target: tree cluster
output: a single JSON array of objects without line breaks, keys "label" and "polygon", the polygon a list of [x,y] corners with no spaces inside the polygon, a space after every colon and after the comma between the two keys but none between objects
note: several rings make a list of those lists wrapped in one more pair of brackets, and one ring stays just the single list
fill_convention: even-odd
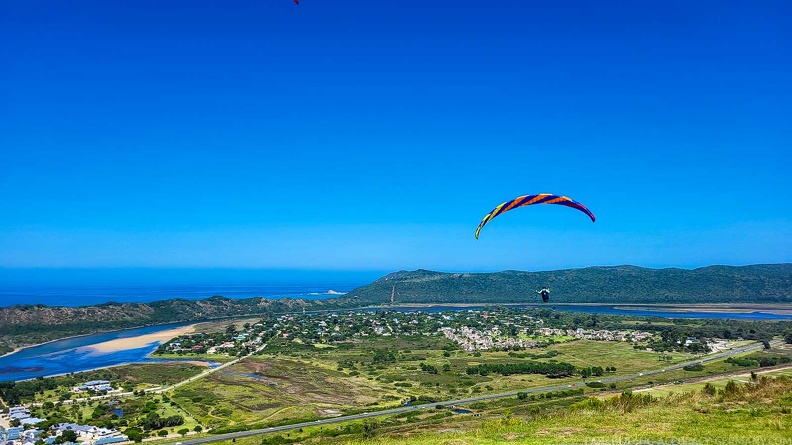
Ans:
[{"label": "tree cluster", "polygon": [[568,363],[560,362],[549,363],[541,362],[530,362],[503,364],[483,364],[467,368],[466,373],[470,375],[478,374],[484,376],[493,373],[499,374],[507,376],[517,374],[540,374],[552,378],[566,377],[574,374],[576,370],[575,366]]}]

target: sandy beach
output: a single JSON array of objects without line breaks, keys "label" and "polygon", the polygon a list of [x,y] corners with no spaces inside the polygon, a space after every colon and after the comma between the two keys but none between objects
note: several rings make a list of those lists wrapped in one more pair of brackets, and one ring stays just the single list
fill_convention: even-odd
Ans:
[{"label": "sandy beach", "polygon": [[164,343],[178,336],[190,333],[195,330],[195,325],[190,325],[153,333],[135,337],[117,339],[95,344],[83,346],[83,348],[105,353],[121,351],[131,349],[142,348],[154,342]]}]

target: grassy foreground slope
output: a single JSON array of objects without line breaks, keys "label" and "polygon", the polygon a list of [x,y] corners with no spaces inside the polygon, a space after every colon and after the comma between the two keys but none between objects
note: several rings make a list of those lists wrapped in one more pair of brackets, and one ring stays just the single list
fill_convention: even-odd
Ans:
[{"label": "grassy foreground slope", "polygon": [[[792,444],[792,379],[786,376],[774,378],[759,377],[758,381],[744,384],[732,382],[716,392],[696,391],[655,398],[645,394],[624,393],[580,400],[569,405],[531,402],[505,409],[483,410],[483,417],[456,415],[422,423],[400,423],[400,419],[385,419],[375,422],[335,427],[333,431],[358,431],[333,437],[327,429],[314,428],[288,434],[272,434],[235,440],[235,445],[260,445],[294,443],[311,444],[340,444],[393,445],[407,443],[419,445],[484,445],[508,443],[538,445],[583,444],[656,444],[740,445],[751,444]],[[232,445],[230,440],[219,445]]]},{"label": "grassy foreground slope", "polygon": [[[492,420],[471,431],[440,435],[423,433],[410,437],[410,443],[421,444],[459,443],[470,444],[485,444],[509,442],[530,444],[593,443],[687,443],[706,444],[753,443],[772,444],[792,443],[792,380],[783,377],[774,379],[761,379],[755,384],[731,384],[718,395],[708,395],[703,392],[692,392],[656,399],[638,395],[623,395],[602,399],[591,399],[576,403],[565,411],[522,418],[505,416],[500,420]],[[398,443],[403,437],[375,439],[376,444]]]},{"label": "grassy foreground slope", "polygon": [[423,270],[394,272],[348,293],[345,298],[355,298],[371,302],[388,302],[395,287],[395,303],[475,303],[518,302],[536,296],[535,290],[548,285],[559,302],[572,303],[779,303],[792,303],[792,264],[771,264],[734,267],[730,266],[712,266],[690,270],[674,268],[662,269],[651,269],[632,266],[600,267],[539,272],[508,271],[493,273],[446,273]]}]

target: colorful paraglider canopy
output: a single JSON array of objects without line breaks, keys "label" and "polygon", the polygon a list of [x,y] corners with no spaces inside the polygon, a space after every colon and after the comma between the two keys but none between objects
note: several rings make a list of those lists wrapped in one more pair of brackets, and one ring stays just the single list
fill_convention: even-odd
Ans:
[{"label": "colorful paraglider canopy", "polygon": [[556,204],[574,208],[583,212],[589,216],[593,223],[597,218],[582,204],[575,201],[568,197],[550,194],[546,194],[524,195],[503,203],[498,206],[485,216],[476,230],[475,236],[478,240],[480,230],[490,221],[497,216],[515,208],[537,204]]}]

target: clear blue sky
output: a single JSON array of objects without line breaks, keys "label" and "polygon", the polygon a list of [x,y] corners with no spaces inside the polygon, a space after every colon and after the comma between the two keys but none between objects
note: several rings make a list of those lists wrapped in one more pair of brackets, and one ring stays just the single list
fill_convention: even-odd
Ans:
[{"label": "clear blue sky", "polygon": [[[655,267],[792,261],[792,6],[788,1],[673,1],[669,2],[302,0],[212,1],[7,1],[0,6],[0,259],[0,267],[201,267],[355,270],[430,269],[480,271],[507,269],[535,270],[625,263]],[[557,206],[528,207],[498,217],[474,240],[476,224],[494,206],[517,195],[543,192],[562,193],[586,204],[599,218],[594,225],[580,212]]]}]

